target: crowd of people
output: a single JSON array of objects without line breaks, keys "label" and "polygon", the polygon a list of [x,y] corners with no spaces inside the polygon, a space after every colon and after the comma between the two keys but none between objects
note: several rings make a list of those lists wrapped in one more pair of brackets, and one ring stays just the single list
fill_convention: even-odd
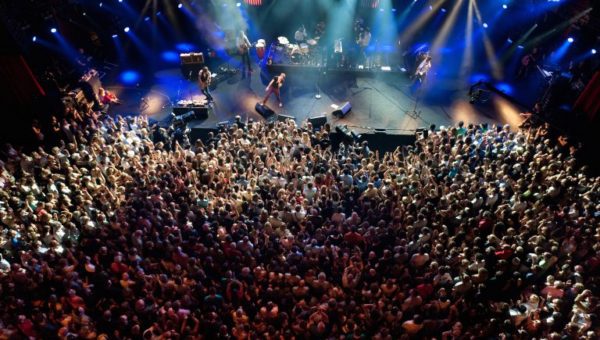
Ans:
[{"label": "crowd of people", "polygon": [[575,165],[574,150],[552,142],[540,127],[527,133],[502,127],[464,125],[430,130],[412,146],[381,155],[362,143],[330,148],[330,128],[316,130],[308,123],[298,127],[293,121],[232,126],[189,145],[159,141],[145,117],[103,119],[87,113],[78,124],[55,129],[68,137],[62,144],[25,153],[10,145],[5,148],[0,177],[0,339],[40,338],[47,339],[253,339],[330,338],[343,339],[482,338],[505,339],[591,339],[599,337],[598,303],[600,264],[600,180]]}]

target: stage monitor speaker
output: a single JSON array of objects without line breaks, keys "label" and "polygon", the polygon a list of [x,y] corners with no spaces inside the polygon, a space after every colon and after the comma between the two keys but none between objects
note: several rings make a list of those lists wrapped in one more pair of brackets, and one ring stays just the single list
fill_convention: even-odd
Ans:
[{"label": "stage monitor speaker", "polygon": [[177,116],[183,115],[191,111],[196,119],[207,119],[208,117],[208,106],[174,106],[173,109],[173,113]]},{"label": "stage monitor speaker", "polygon": [[336,110],[332,112],[333,115],[342,118],[346,116],[351,110],[352,107],[351,106],[350,102],[346,102]]},{"label": "stage monitor speaker", "polygon": [[315,117],[309,118],[309,122],[310,122],[314,129],[321,129],[327,122],[327,118],[324,114]]},{"label": "stage monitor speaker", "polygon": [[274,111],[267,106],[260,103],[256,103],[255,108],[256,111],[262,116],[266,119],[270,119],[275,113]]},{"label": "stage monitor speaker", "polygon": [[288,115],[278,114],[277,116],[277,120],[283,122],[287,121],[288,120],[294,120],[295,122],[295,117]]}]

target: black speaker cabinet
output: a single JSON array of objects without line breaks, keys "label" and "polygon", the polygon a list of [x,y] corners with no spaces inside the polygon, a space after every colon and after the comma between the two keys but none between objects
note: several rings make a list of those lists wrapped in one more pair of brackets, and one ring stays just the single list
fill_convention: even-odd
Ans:
[{"label": "black speaker cabinet", "polygon": [[309,122],[310,122],[314,129],[321,129],[327,122],[327,118],[324,114],[315,117],[309,118]]},{"label": "black speaker cabinet", "polygon": [[272,117],[275,113],[274,111],[267,106],[260,103],[256,103],[255,108],[256,111],[262,116],[266,119],[268,119]]}]

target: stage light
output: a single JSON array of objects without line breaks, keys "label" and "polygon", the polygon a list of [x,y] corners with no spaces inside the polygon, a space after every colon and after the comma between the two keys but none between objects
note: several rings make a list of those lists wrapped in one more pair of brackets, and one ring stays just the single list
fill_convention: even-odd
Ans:
[{"label": "stage light", "polygon": [[122,3],[124,1],[122,0],[118,0],[119,3]]},{"label": "stage light", "polygon": [[487,23],[484,22],[482,26],[485,28],[488,28],[489,27]]},{"label": "stage light", "polygon": [[433,53],[433,57],[435,61],[441,59],[441,55],[448,37],[451,32],[453,28],[463,3],[464,3],[464,0],[457,0],[453,5],[448,14],[447,19],[443,22],[442,26],[438,31],[431,46],[431,50]]},{"label": "stage light", "polygon": [[119,36],[117,34],[113,34],[112,37],[112,38],[116,38]]},{"label": "stage light", "polygon": [[507,42],[510,44],[514,43],[513,42],[511,38],[509,38],[511,37],[507,38]]},{"label": "stage light", "polygon": [[184,6],[182,5],[184,4],[180,3],[176,6],[180,9]]},{"label": "stage light", "polygon": [[122,83],[127,84],[129,85],[134,84],[140,79],[140,75],[137,71],[133,70],[126,70],[120,74],[120,79]]},{"label": "stage light", "polygon": [[124,33],[125,31],[126,33],[130,31],[130,28],[129,27],[125,27],[124,29]]},{"label": "stage light", "polygon": [[571,37],[570,37],[566,40],[570,43],[573,43],[574,41],[575,40]]},{"label": "stage light", "polygon": [[57,31],[57,29],[56,28],[52,28],[50,29],[51,33],[56,33]]},{"label": "stage light", "polygon": [[103,3],[101,1],[99,4],[99,7],[103,7]]},{"label": "stage light", "polygon": [[[32,42],[36,42],[37,41],[37,37],[35,36],[32,37]],[[595,50],[593,50],[594,52],[592,53],[595,53]]]},{"label": "stage light", "polygon": [[241,3],[239,2],[237,2],[236,5],[237,7],[241,7]]},{"label": "stage light", "polygon": [[149,21],[150,20],[150,16],[149,18],[148,16],[144,18],[144,21]]},{"label": "stage light", "polygon": [[507,4],[503,4],[502,7],[503,9],[507,9],[508,7],[508,5]]},{"label": "stage light", "polygon": [[446,13],[447,10],[444,8],[443,9],[442,7],[441,12]]},{"label": "stage light", "polygon": [[156,13],[156,16],[160,16],[162,13],[163,12],[159,11]]},{"label": "stage light", "polygon": [[597,52],[597,50],[595,49],[591,49],[591,53],[594,54],[598,53]]}]

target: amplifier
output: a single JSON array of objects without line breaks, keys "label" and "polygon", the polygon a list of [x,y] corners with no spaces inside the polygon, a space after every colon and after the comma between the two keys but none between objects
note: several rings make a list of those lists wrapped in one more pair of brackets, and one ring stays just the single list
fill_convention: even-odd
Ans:
[{"label": "amplifier", "polygon": [[204,63],[204,57],[202,53],[180,53],[180,66],[182,74],[186,79],[193,80],[197,80],[199,71],[203,67]]},{"label": "amplifier", "polygon": [[180,61],[182,65],[191,64],[204,64],[204,58],[203,53],[199,52],[197,53],[181,53],[180,56]]}]

